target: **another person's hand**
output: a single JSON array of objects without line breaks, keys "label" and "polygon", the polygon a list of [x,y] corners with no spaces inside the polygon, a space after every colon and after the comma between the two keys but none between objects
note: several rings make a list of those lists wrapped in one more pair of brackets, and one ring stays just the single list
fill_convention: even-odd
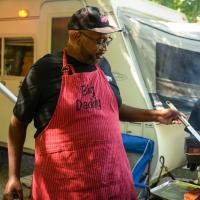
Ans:
[{"label": "another person's hand", "polygon": [[157,111],[159,112],[158,115],[158,122],[160,122],[160,123],[168,125],[169,124],[180,124],[181,122],[178,117],[181,116],[185,117],[184,116],[184,114],[180,112],[176,111],[172,109],[168,108],[169,109],[164,109]]},{"label": "another person's hand", "polygon": [[3,196],[3,200],[9,200],[18,199],[23,200],[23,195],[22,186],[19,179],[15,177],[12,177],[11,179],[10,177],[5,187]]}]

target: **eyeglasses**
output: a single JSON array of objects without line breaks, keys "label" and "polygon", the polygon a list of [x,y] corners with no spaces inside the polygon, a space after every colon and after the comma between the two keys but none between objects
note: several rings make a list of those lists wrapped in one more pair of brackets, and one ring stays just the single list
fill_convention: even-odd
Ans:
[{"label": "eyeglasses", "polygon": [[82,34],[87,38],[96,43],[97,46],[108,46],[113,39],[110,35],[109,37],[105,39],[97,40],[88,35],[83,32],[79,32]]}]

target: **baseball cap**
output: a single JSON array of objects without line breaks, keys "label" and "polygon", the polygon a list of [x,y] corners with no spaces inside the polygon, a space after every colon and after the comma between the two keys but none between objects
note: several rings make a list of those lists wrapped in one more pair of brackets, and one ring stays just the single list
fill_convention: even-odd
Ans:
[{"label": "baseball cap", "polygon": [[95,32],[104,33],[112,33],[117,32],[122,30],[118,28],[110,25],[108,18],[108,15],[100,9],[96,7],[88,6],[86,6],[75,12],[70,19],[68,25],[68,30],[90,30]]}]

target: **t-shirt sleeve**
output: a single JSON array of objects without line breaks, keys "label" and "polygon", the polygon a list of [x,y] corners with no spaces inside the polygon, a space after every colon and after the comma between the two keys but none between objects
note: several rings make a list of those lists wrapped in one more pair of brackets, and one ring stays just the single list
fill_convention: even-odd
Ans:
[{"label": "t-shirt sleeve", "polygon": [[41,85],[40,81],[41,71],[40,67],[42,63],[42,59],[41,59],[35,63],[31,68],[29,72],[22,83],[21,88],[20,88],[16,104],[15,105],[13,110],[13,114],[21,121],[26,123],[30,123],[34,117],[36,111],[39,103],[40,89],[40,85]]},{"label": "t-shirt sleeve", "polygon": [[112,73],[110,64],[109,63],[105,57],[101,59],[99,63],[99,64],[105,75],[116,97],[118,104],[119,108],[120,107],[122,103],[122,99],[120,93],[120,91],[118,87],[115,79]]}]

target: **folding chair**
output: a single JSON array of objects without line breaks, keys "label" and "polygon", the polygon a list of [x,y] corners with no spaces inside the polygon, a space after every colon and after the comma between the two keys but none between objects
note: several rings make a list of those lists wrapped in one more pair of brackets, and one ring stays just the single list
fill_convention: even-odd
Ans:
[{"label": "folding chair", "polygon": [[[134,185],[138,193],[138,198],[141,197],[144,199],[149,199],[150,192],[149,188],[150,174],[150,166],[153,155],[154,147],[154,142],[150,139],[138,136],[122,133],[122,137],[124,146],[127,153],[130,153],[139,154],[139,158],[135,164],[134,165],[132,170],[132,174],[134,182]],[[145,193],[145,197],[143,196]]]}]

